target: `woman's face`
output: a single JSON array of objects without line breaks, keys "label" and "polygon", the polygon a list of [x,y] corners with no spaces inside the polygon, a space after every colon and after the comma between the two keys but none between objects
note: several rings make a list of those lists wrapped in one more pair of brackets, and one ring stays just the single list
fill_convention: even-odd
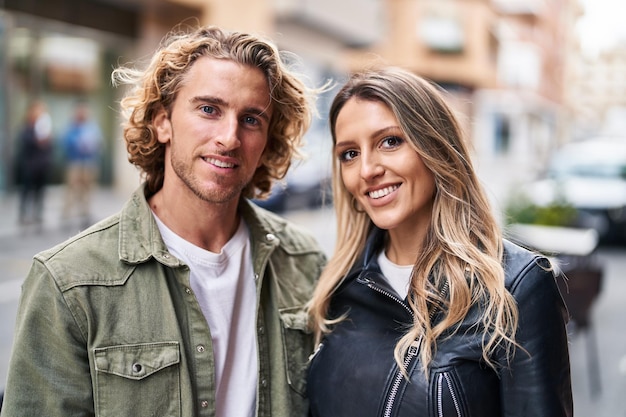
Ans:
[{"label": "woman's face", "polygon": [[338,114],[335,126],[336,143],[335,148],[335,155],[340,161],[341,178],[347,190],[356,200],[358,204],[369,216],[375,225],[383,229],[410,233],[424,230],[430,225],[435,187],[434,175],[424,164],[420,156],[409,143],[392,111],[382,102],[351,98],[345,104]]}]

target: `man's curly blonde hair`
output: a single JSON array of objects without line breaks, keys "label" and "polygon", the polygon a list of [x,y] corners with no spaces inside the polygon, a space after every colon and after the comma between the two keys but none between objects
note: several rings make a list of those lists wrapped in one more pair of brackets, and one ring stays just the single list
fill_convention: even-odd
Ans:
[{"label": "man's curly blonde hair", "polygon": [[260,69],[266,77],[271,97],[273,111],[269,126],[268,142],[262,157],[262,163],[243,192],[243,197],[266,197],[274,180],[284,178],[293,158],[299,156],[298,150],[304,134],[308,128],[315,110],[311,102],[314,90],[306,86],[288,65],[285,59],[286,53],[281,53],[274,44],[255,35],[238,32],[227,32],[215,27],[201,27],[188,32],[174,30],[166,36],[145,70],[121,66],[113,71],[112,78],[114,85],[126,84],[133,87],[121,101],[122,112],[125,117],[124,134],[130,162],[141,169],[146,181],[146,191],[150,196],[163,186],[165,145],[159,142],[152,120],[161,107],[170,112],[184,77],[196,61],[202,57],[231,60],[240,64]]}]

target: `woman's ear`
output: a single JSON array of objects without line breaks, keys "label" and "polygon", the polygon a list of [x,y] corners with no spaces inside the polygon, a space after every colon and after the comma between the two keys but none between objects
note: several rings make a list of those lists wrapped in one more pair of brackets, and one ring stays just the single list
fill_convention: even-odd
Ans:
[{"label": "woman's ear", "polygon": [[153,118],[152,123],[157,133],[157,138],[158,142],[163,143],[169,142],[172,136],[172,128],[170,118],[168,113],[165,108],[161,107],[157,112]]}]

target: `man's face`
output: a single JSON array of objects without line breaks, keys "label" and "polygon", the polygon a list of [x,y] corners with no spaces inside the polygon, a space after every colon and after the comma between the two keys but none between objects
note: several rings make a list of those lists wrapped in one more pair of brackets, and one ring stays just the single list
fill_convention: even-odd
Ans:
[{"label": "man's face", "polygon": [[229,60],[204,57],[197,60],[186,75],[169,116],[165,110],[161,110],[154,119],[159,142],[166,144],[164,187],[184,187],[205,202],[220,204],[237,201],[242,191],[251,180],[256,170],[261,165],[261,157],[267,143],[271,109],[270,94],[267,80],[260,69],[241,65]]}]

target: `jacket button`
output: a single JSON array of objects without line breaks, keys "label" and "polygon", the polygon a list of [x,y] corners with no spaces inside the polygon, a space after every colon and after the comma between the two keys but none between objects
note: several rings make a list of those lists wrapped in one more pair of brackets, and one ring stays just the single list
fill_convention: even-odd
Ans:
[{"label": "jacket button", "polygon": [[270,242],[274,241],[276,238],[277,237],[273,234],[270,233],[266,234],[266,240]]},{"label": "jacket button", "polygon": [[138,373],[142,371],[142,365],[138,363],[136,363],[132,365],[132,368],[133,372]]},{"label": "jacket button", "polygon": [[202,345],[198,345],[196,348],[197,352],[202,353],[205,351],[205,347]]},{"label": "jacket button", "polygon": [[207,400],[203,400],[202,402],[201,400],[201,407],[204,408],[208,407],[209,403]]}]

